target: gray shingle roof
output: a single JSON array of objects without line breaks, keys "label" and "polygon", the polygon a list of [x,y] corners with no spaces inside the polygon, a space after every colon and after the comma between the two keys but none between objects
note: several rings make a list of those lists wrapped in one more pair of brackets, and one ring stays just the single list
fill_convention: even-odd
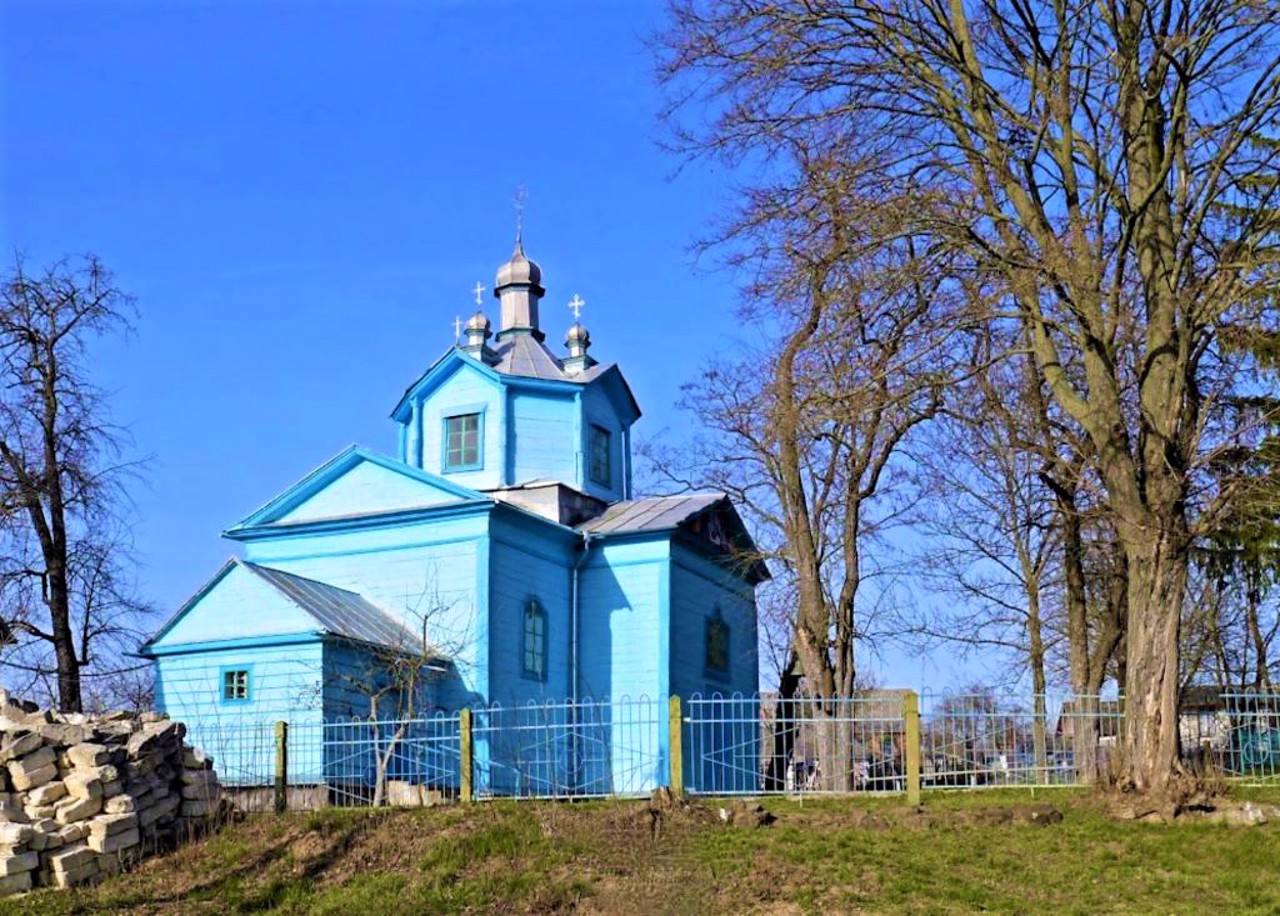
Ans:
[{"label": "gray shingle roof", "polygon": [[671,530],[726,498],[723,493],[711,493],[649,498],[621,502],[613,504],[601,515],[579,526],[580,530],[595,534],[632,533]]},{"label": "gray shingle roof", "polygon": [[359,594],[325,583],[244,561],[238,561],[242,566],[282,594],[314,619],[327,632],[333,635],[393,649],[417,652],[423,648],[420,638],[399,624],[383,611]]}]

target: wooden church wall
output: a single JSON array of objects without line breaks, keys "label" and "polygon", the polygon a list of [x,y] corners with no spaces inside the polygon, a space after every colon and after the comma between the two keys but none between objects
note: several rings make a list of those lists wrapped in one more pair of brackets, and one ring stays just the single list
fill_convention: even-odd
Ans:
[{"label": "wooden church wall", "polygon": [[[304,640],[272,645],[245,645],[187,654],[162,656],[157,659],[157,709],[186,724],[189,743],[204,748],[216,757],[220,777],[228,784],[252,782],[265,761],[272,759],[274,721],[287,720],[308,734],[318,734],[323,686],[323,656],[321,640],[313,636]],[[224,700],[223,679],[226,670],[249,671],[249,700]]]},{"label": "wooden church wall", "polygon": [[[505,706],[530,702],[564,701],[570,697],[569,653],[570,641],[571,567],[575,537],[566,531],[506,512],[492,516],[489,601],[489,699]],[[530,601],[536,599],[545,616],[546,673],[542,679],[531,677],[524,672],[524,613]]]},{"label": "wooden church wall", "polygon": [[[741,693],[748,697],[758,690],[758,637],[753,589],[738,577],[681,544],[672,547],[672,636],[671,691],[681,696]],[[729,630],[729,671],[723,673],[707,667],[707,625],[717,613]]]},{"label": "wooden church wall", "polygon": [[[463,486],[484,489],[501,486],[505,459],[505,403],[501,385],[476,370],[463,368],[445,381],[423,403],[421,412],[421,463],[410,454],[408,463],[444,477]],[[445,417],[465,413],[480,413],[483,433],[482,467],[476,470],[460,472],[443,472]],[[411,446],[413,439],[412,432],[408,438]]]},{"label": "wooden church wall", "polygon": [[[583,394],[583,405],[584,421],[581,428],[579,449],[583,459],[580,476],[581,488],[592,495],[610,502],[624,499],[627,491],[626,478],[629,472],[625,459],[622,426],[613,404],[602,385],[595,384],[587,387]],[[590,428],[593,423],[611,432],[611,486],[605,487],[593,481],[589,475],[590,447]]]},{"label": "wooden church wall", "polygon": [[509,419],[510,429],[507,444],[508,482],[554,479],[573,483],[577,478],[575,435],[577,428],[575,400],[572,391],[561,394],[550,392],[531,393],[512,389],[509,396]]},{"label": "wooden church wall", "polygon": [[449,654],[457,665],[461,694],[486,693],[485,661],[488,620],[482,612],[488,597],[488,514],[480,514],[391,527],[331,533],[287,540],[251,542],[245,546],[251,560],[358,592],[418,633],[423,615],[427,617],[428,641]]}]

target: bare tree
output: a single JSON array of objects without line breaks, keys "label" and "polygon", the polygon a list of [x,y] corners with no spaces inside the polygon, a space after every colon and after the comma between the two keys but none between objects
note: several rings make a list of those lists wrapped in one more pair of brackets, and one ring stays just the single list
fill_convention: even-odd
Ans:
[{"label": "bare tree", "polygon": [[[889,196],[933,190],[937,205],[919,208],[916,227],[966,252],[969,269],[1004,287],[1016,306],[1007,316],[1024,324],[1039,373],[1053,402],[1082,429],[1127,566],[1126,713],[1120,783],[1167,813],[1181,798],[1178,719],[1179,634],[1193,525],[1210,524],[1211,506],[1192,513],[1196,465],[1222,380],[1211,376],[1217,331],[1239,311],[1263,307],[1251,291],[1274,282],[1275,265],[1259,249],[1274,228],[1275,184],[1258,189],[1253,176],[1274,173],[1280,157],[1276,146],[1249,142],[1273,129],[1280,106],[1280,7],[1244,0],[1147,2],[1143,0],[875,0],[834,3],[803,0],[675,0],[664,68],[679,110],[704,102],[710,126],[686,133],[687,148],[737,162],[770,156],[771,177],[786,166],[777,158],[797,142],[828,142],[852,186]],[[808,177],[793,170],[795,186]]]},{"label": "bare tree", "polygon": [[0,614],[8,640],[6,668],[26,675],[30,686],[48,685],[63,711],[81,711],[86,676],[111,677],[116,669],[127,666],[120,656],[137,634],[137,616],[147,609],[134,596],[127,535],[120,516],[126,500],[122,486],[133,466],[120,461],[124,432],[110,424],[105,394],[91,381],[91,347],[98,338],[127,331],[133,303],[97,258],[90,255],[77,262],[60,261],[38,275],[29,273],[20,257],[4,278],[0,310],[0,539],[4,545],[0,567]]},{"label": "bare tree", "polygon": [[[937,345],[943,334],[945,297],[932,275],[942,252],[918,249],[910,236],[861,256],[873,224],[892,232],[901,223],[897,203],[860,200],[826,160],[805,161],[810,180],[804,195],[762,195],[729,231],[740,247],[731,262],[755,276],[746,286],[742,313],[756,342],[719,361],[685,390],[684,406],[692,410],[705,432],[690,450],[649,454],[663,476],[691,486],[712,486],[730,493],[745,509],[764,552],[784,572],[776,586],[795,598],[780,684],[783,707],[802,683],[821,716],[836,716],[835,699],[853,697],[857,681],[856,646],[871,630],[859,613],[859,595],[870,567],[865,550],[877,531],[893,523],[899,508],[891,498],[894,454],[910,431],[938,411],[947,361]],[[832,731],[824,751],[823,776],[837,785],[852,777],[839,758],[850,746]]]}]

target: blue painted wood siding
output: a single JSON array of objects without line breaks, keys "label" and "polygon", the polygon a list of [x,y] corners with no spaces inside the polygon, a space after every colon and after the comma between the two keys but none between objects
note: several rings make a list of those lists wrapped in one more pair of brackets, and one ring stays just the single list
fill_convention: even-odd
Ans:
[{"label": "blue painted wood siding", "polygon": [[[672,545],[671,584],[671,691],[686,699],[698,694],[707,699],[716,695],[751,697],[759,688],[758,628],[754,589],[735,574],[688,547],[676,542]],[[707,791],[748,788],[759,774],[759,729],[725,720],[746,715],[747,707],[742,704],[726,704],[717,721],[699,726],[701,733],[689,743],[694,748],[715,750],[715,758],[698,759],[692,752],[685,757],[685,779]],[[717,616],[729,627],[729,668],[727,674],[706,668],[707,623]]]},{"label": "blue painted wood siding", "polygon": [[160,650],[173,646],[291,634],[316,632],[318,626],[312,618],[278,592],[243,567],[234,566],[154,644]]},{"label": "blue painted wood siding", "polygon": [[[291,723],[298,738],[297,748],[291,747],[294,782],[305,782],[317,774],[321,765],[320,732],[324,681],[322,643],[317,637],[302,641],[270,646],[248,646],[159,657],[156,663],[157,709],[186,724],[189,742],[213,754],[221,779],[230,784],[269,784],[273,776],[274,752],[273,723],[280,719]],[[250,670],[250,699],[246,702],[227,703],[222,700],[222,673],[229,668]]]},{"label": "blue painted wood siding", "polygon": [[[406,463],[473,489],[491,489],[504,485],[506,426],[507,422],[505,396],[502,385],[478,370],[463,365],[426,397],[415,400],[405,433],[401,437],[404,444],[401,457]],[[444,469],[444,421],[447,416],[476,413],[482,414],[482,465],[478,470],[449,472]]]},{"label": "blue painted wood siding", "polygon": [[276,519],[276,523],[291,523],[444,504],[457,501],[458,496],[433,487],[429,484],[367,461],[357,464],[319,492]]},{"label": "blue painted wood siding", "polygon": [[418,634],[426,617],[428,641],[453,660],[460,682],[450,690],[450,701],[459,704],[487,695],[488,587],[488,514],[370,529],[246,543],[247,559],[360,593]]}]

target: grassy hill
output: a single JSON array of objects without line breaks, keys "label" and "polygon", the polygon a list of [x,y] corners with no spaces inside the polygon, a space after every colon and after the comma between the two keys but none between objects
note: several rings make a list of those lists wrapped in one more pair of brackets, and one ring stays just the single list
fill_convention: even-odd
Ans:
[{"label": "grassy hill", "polygon": [[[1052,803],[1066,815],[1061,823],[1044,825],[1006,818],[1032,801],[1025,792],[928,795],[921,814],[893,800],[766,801],[778,820],[769,827],[745,828],[722,824],[716,803],[654,817],[643,802],[505,803],[411,811],[332,811],[250,819],[93,889],[64,893],[43,891],[0,905],[0,914],[285,912],[349,914],[456,913],[976,913],[1280,913],[1280,822],[1245,829],[1206,824],[1164,826],[1112,822],[1089,795],[1039,792],[1034,801]],[[1280,791],[1248,795],[1275,805]]]}]

